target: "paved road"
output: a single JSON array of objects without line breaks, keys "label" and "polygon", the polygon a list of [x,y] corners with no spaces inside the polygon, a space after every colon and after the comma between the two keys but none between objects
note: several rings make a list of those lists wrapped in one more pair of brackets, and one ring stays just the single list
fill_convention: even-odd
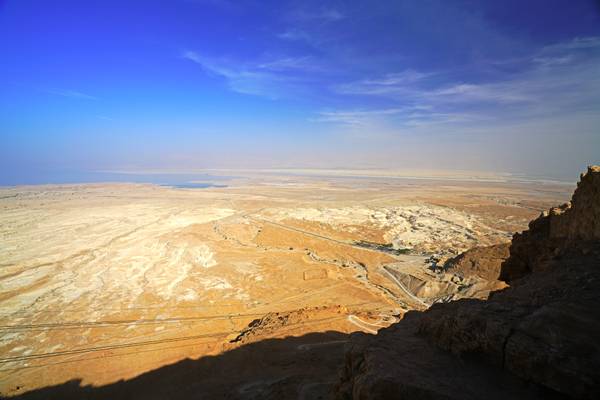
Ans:
[{"label": "paved road", "polygon": [[353,314],[348,316],[348,321],[353,324],[366,331],[372,334],[377,334],[379,328],[382,328],[386,326],[382,325],[371,323],[364,321],[355,315],[354,316]]},{"label": "paved road", "polygon": [[410,298],[416,302],[426,307],[429,307],[430,305],[422,300],[418,297],[413,294],[391,273],[384,266],[380,269],[388,276],[389,276],[392,281],[396,283],[405,294]]}]

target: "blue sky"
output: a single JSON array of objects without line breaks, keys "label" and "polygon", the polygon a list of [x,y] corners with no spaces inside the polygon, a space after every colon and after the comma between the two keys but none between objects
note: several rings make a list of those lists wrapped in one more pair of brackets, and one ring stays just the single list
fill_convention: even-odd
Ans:
[{"label": "blue sky", "polygon": [[461,169],[510,172],[574,179],[587,164],[600,162],[600,7],[596,1],[428,1],[352,2],[188,0],[156,1],[58,1],[0,0],[0,182],[18,183],[34,177],[67,171],[145,170],[188,171],[203,168],[267,168],[300,167],[327,168]]}]

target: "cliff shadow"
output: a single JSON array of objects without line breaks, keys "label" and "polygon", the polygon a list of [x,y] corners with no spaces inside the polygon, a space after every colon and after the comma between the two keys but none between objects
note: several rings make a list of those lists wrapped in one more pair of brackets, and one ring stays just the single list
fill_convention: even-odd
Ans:
[{"label": "cliff shadow", "polygon": [[279,339],[267,339],[257,342],[246,344],[218,355],[202,357],[198,359],[186,359],[142,374],[134,378],[99,386],[83,385],[79,378],[56,385],[37,389],[14,396],[1,398],[18,400],[42,399],[46,400],[83,399],[263,399],[315,399],[331,397],[333,387],[337,381],[339,370],[344,358],[344,347],[351,335],[333,331]]}]

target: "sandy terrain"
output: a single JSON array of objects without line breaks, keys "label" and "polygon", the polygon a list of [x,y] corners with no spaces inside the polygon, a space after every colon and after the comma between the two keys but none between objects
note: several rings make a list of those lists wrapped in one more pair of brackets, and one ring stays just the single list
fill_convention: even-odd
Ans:
[{"label": "sandy terrain", "polygon": [[330,330],[342,332],[362,331],[373,333],[399,319],[406,310],[422,309],[467,285],[430,272],[427,260],[432,253],[444,258],[476,245],[504,242],[547,206],[568,199],[572,187],[555,184],[526,184],[472,180],[377,179],[265,176],[232,181],[227,188],[177,189],[152,185],[112,184],[32,186],[0,189],[0,394],[12,394],[81,377],[85,383],[102,384],[131,377],[174,361],[217,353],[256,340]]}]

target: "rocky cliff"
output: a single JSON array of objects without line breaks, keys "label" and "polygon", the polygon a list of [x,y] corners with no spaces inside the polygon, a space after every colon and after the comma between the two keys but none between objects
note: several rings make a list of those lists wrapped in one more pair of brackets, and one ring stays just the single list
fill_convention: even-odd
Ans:
[{"label": "rocky cliff", "polygon": [[[418,399],[543,398],[600,398],[600,228],[600,167],[590,167],[582,177],[570,203],[552,209],[530,223],[529,230],[514,236],[510,249],[510,255],[501,266],[500,277],[510,283],[511,287],[493,294],[488,301],[470,299],[435,305],[426,312],[411,312],[400,322],[380,332],[377,336],[353,335],[336,393],[339,399],[372,399],[395,398]],[[470,261],[464,265],[476,265]]]},{"label": "rocky cliff", "polygon": [[514,236],[510,249],[510,257],[503,266],[500,279],[511,282],[532,272],[548,268],[554,260],[560,259],[563,254],[575,252],[584,254],[592,250],[600,240],[600,166],[588,167],[587,173],[583,174],[571,202],[551,209],[529,224],[529,230]]},{"label": "rocky cliff", "polygon": [[445,270],[448,272],[458,273],[466,277],[474,275],[483,279],[491,281],[499,279],[502,264],[509,256],[510,243],[503,243],[484,247],[476,247],[448,260],[444,265]]}]

